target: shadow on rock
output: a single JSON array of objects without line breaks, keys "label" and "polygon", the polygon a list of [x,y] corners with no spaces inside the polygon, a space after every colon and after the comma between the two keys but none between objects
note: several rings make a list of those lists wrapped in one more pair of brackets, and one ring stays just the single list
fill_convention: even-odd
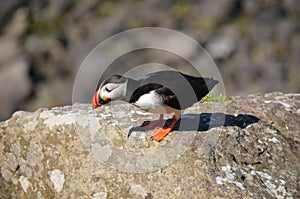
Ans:
[{"label": "shadow on rock", "polygon": [[[257,123],[260,119],[257,117],[253,115],[245,114],[239,114],[238,116],[234,116],[229,114],[219,113],[203,113],[201,114],[183,114],[178,121],[174,127],[172,131],[205,131],[214,127],[229,126],[236,126],[241,128],[245,128],[249,125],[255,123]],[[141,126],[137,126],[139,127],[134,127],[129,130],[128,136],[129,136],[135,131],[147,131],[147,129]],[[172,121],[172,119],[168,119],[164,122],[167,127]]]}]

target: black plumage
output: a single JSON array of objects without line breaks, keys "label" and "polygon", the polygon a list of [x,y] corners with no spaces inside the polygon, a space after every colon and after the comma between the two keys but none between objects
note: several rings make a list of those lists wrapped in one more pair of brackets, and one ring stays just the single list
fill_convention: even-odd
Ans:
[{"label": "black plumage", "polygon": [[99,81],[97,88],[97,90],[104,85],[108,83],[123,83],[127,81],[126,95],[124,96],[123,100],[133,104],[143,95],[148,93],[154,90],[158,95],[162,97],[164,104],[174,109],[181,110],[192,106],[195,102],[200,101],[203,97],[207,95],[212,88],[219,82],[211,78],[196,77],[184,74],[180,72],[174,71],[159,71],[157,72],[151,73],[142,78],[137,80],[130,78],[118,75],[114,75],[107,79],[102,82]]},{"label": "black plumage", "polygon": [[150,91],[154,91],[162,97],[165,104],[175,109],[180,110],[192,106],[195,102],[200,101],[203,97],[207,95],[212,88],[219,82],[211,78],[195,77],[188,75],[175,71],[161,71],[153,73],[147,75],[143,78],[137,81],[133,80],[134,85],[129,93],[132,93],[128,102],[133,103],[137,101],[141,96],[150,92]]}]

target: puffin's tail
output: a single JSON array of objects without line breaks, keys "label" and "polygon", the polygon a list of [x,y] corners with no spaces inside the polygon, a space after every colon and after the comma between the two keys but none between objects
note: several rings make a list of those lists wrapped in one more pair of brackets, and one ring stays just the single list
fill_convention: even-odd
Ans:
[{"label": "puffin's tail", "polygon": [[196,82],[193,82],[195,86],[194,87],[195,88],[194,90],[197,97],[199,101],[209,93],[214,87],[216,85],[220,82],[212,78],[207,78],[199,77],[198,76],[196,86],[195,83]]},{"label": "puffin's tail", "polygon": [[219,82],[219,81],[212,78],[204,78],[205,83],[209,92],[210,91],[214,88],[215,84],[216,86]]}]

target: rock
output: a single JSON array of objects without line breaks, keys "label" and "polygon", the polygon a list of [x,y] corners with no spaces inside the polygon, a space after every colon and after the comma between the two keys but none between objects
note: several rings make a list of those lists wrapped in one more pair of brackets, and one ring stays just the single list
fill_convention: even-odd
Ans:
[{"label": "rock", "polygon": [[[150,141],[151,131],[145,133],[138,127],[143,121],[156,118],[158,116],[143,112],[128,104],[115,104],[98,109],[92,110],[89,105],[79,104],[49,109],[41,109],[33,113],[20,111],[15,113],[12,118],[0,124],[0,188],[0,198],[168,198],[192,198],[196,196],[204,198],[299,198],[298,185],[299,178],[300,136],[300,94],[269,93],[234,98],[228,101],[197,104],[185,111],[177,125],[176,130],[171,133],[160,143]],[[222,105],[226,105],[226,114],[213,111]],[[136,130],[128,139],[126,134],[131,130]],[[147,134],[142,139],[140,134]]]},{"label": "rock", "polygon": [[138,184],[139,185],[134,185],[130,188],[129,193],[133,195],[140,196],[144,198],[147,196],[147,192],[146,191],[142,186]]},{"label": "rock", "polygon": [[54,186],[56,192],[60,192],[62,191],[65,180],[64,175],[60,170],[56,169],[54,170],[49,172],[50,179]]}]

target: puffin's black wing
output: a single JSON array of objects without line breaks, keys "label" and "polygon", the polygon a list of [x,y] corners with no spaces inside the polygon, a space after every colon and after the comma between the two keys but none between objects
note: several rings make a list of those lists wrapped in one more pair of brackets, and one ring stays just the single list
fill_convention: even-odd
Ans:
[{"label": "puffin's black wing", "polygon": [[158,72],[149,74],[142,79],[138,80],[140,85],[133,93],[130,98],[129,103],[133,103],[137,101],[139,97],[151,91],[155,91],[157,93],[162,97],[165,104],[175,109],[184,109],[191,106],[198,101],[208,94],[211,89],[219,82],[210,78],[195,77],[188,75],[175,71],[160,71]]}]

